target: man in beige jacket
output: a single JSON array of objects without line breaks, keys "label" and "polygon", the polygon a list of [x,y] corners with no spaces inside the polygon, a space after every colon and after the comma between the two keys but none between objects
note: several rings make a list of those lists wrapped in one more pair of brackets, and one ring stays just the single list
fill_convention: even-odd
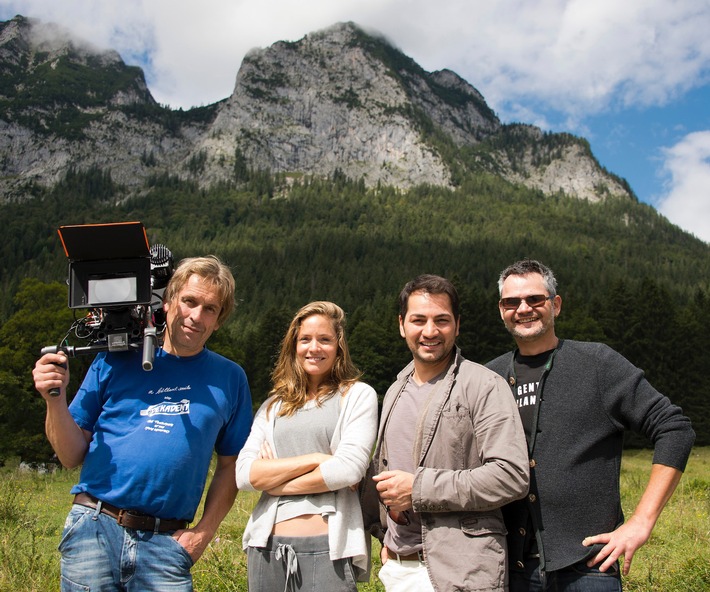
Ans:
[{"label": "man in beige jacket", "polygon": [[[370,530],[382,536],[382,567],[379,576],[388,592],[446,590],[507,590],[505,529],[500,506],[524,496],[528,490],[529,469],[525,439],[518,413],[505,381],[494,373],[463,358],[455,345],[460,323],[458,296],[453,284],[440,276],[422,275],[407,284],[400,295],[399,331],[413,354],[413,361],[405,367],[385,395],[372,469],[381,507],[380,523]],[[373,506],[365,507],[366,516]]]}]

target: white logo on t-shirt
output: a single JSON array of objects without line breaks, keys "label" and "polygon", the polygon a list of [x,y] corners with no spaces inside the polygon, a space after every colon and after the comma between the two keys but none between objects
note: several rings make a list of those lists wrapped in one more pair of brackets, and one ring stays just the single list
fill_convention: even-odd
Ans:
[{"label": "white logo on t-shirt", "polygon": [[156,415],[178,415],[189,414],[190,410],[190,401],[187,399],[183,399],[178,402],[172,402],[168,400],[162,402],[148,407],[148,408],[140,411],[140,415],[152,417]]}]

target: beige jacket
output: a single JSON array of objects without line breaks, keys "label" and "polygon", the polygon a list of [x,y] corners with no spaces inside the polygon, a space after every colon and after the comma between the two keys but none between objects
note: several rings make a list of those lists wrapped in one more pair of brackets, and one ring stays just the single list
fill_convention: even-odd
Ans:
[{"label": "beige jacket", "polygon": [[[412,495],[414,511],[421,514],[424,558],[434,588],[439,591],[466,590],[508,590],[505,532],[500,506],[527,495],[529,480],[529,471],[526,441],[518,413],[508,385],[500,376],[475,363],[465,360],[457,349],[454,360],[447,370],[443,383],[423,412],[415,445],[415,476]],[[382,448],[383,436],[391,412],[413,369],[411,362],[401,373],[385,395],[375,451],[370,471],[375,474],[387,469]],[[381,539],[386,523],[383,509],[377,510],[376,491],[369,480],[363,501],[365,517],[371,533]]]}]

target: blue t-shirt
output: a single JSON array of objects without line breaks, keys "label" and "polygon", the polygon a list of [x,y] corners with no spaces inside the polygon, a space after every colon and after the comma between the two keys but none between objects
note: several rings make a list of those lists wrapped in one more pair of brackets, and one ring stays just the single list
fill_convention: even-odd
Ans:
[{"label": "blue t-shirt", "polygon": [[80,427],[94,433],[77,483],[71,493],[87,492],[108,503],[166,519],[181,519],[192,521],[202,496],[213,450],[219,455],[238,455],[249,433],[252,419],[251,397],[245,372],[237,364],[205,348],[199,355],[180,358],[160,350],[156,353],[153,371],[143,371],[140,352],[101,353],[96,357],[70,407],[70,412]]}]

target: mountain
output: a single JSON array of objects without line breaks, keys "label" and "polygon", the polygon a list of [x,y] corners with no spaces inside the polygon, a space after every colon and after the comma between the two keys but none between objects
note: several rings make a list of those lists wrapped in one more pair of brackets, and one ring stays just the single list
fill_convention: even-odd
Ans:
[{"label": "mountain", "polygon": [[[43,432],[44,406],[27,377],[41,347],[65,341],[82,345],[66,303],[66,259],[56,232],[60,225],[141,220],[152,244],[166,244],[178,259],[214,252],[236,273],[238,305],[231,320],[211,338],[210,347],[244,365],[256,404],[269,394],[270,373],[285,326],[297,308],[312,300],[332,300],[347,310],[350,351],[368,383],[382,394],[410,356],[397,331],[397,295],[406,281],[423,272],[451,277],[461,292],[462,322],[457,343],[468,358],[482,363],[512,347],[498,314],[496,280],[501,268],[522,257],[540,258],[556,271],[565,305],[556,325],[564,338],[603,341],[643,368],[652,384],[682,407],[693,421],[700,444],[710,444],[710,401],[704,392],[707,332],[702,320],[710,298],[710,246],[673,225],[649,205],[636,200],[626,182],[599,167],[586,140],[566,134],[549,134],[527,124],[502,125],[475,88],[450,71],[429,73],[378,36],[346,23],[249,53],[244,59],[231,96],[215,104],[185,111],[168,109],[152,99],[141,69],[126,65],[115,52],[91,47],[54,26],[20,16],[0,24],[0,216],[6,236],[0,244],[0,432],[0,456],[33,454],[36,461],[50,453]],[[88,364],[75,359],[71,373],[77,382]]]},{"label": "mountain", "polygon": [[56,26],[19,16],[0,25],[0,154],[2,158],[0,190],[5,198],[23,198],[33,183],[48,187],[63,178],[70,169],[98,168],[111,171],[112,179],[130,190],[141,186],[151,171],[152,157],[160,157],[161,167],[169,169],[190,156],[194,139],[205,127],[200,125],[200,109],[183,121],[179,112],[173,112],[157,105],[147,88],[142,70],[125,64],[115,51],[96,49]]},{"label": "mountain", "polygon": [[455,187],[467,171],[487,171],[547,194],[560,192],[594,201],[612,195],[633,198],[633,193],[624,181],[600,167],[585,140],[566,134],[545,134],[529,125],[502,125],[483,97],[473,86],[451,71],[427,72],[380,36],[366,32],[353,23],[342,23],[308,35],[296,42],[277,42],[268,48],[253,50],[244,57],[232,96],[207,107],[174,111],[158,105],[150,94],[141,68],[126,65],[115,51],[92,47],[54,25],[19,16],[0,25],[0,200],[26,199],[35,183],[46,188],[62,179],[70,170],[104,169],[126,195],[138,193],[152,180],[165,176],[198,182],[202,188],[233,181],[240,166],[296,177],[304,174],[328,177],[337,172],[371,186],[382,184],[405,188],[422,184]]}]

